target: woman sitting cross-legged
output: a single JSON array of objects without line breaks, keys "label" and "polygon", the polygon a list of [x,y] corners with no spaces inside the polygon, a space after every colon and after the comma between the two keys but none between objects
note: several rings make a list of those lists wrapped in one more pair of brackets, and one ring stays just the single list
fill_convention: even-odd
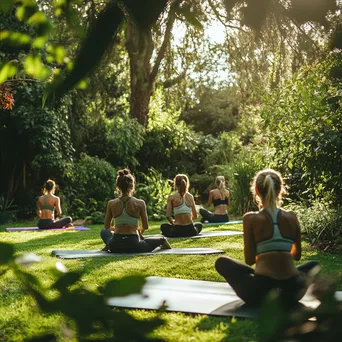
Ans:
[{"label": "woman sitting cross-legged", "polygon": [[216,189],[210,190],[207,206],[209,206],[213,203],[215,208],[213,213],[203,208],[200,208],[200,213],[202,217],[201,222],[204,223],[205,221],[212,222],[228,222],[229,220],[227,209],[230,203],[230,196],[229,192],[226,188],[225,182],[225,178],[222,176],[217,176],[215,181]]},{"label": "woman sitting cross-legged", "polygon": [[[104,249],[115,253],[144,253],[152,251],[159,246],[164,249],[171,249],[170,245],[165,237],[147,237],[143,238],[141,234],[148,229],[148,220],[145,202],[132,196],[135,188],[135,180],[129,169],[118,170],[116,181],[117,188],[120,193],[119,197],[108,202],[104,224],[104,228],[101,232],[101,237],[106,245]],[[139,219],[141,222],[141,226],[139,229]],[[111,225],[114,218],[114,226]]]},{"label": "woman sitting cross-legged", "polygon": [[[279,289],[284,305],[291,307],[301,299],[305,293],[308,285],[307,273],[318,264],[314,260],[296,267],[293,260],[299,261],[301,257],[301,231],[296,215],[291,211],[287,211],[280,208],[282,201],[282,196],[285,192],[283,180],[279,173],[271,169],[267,169],[257,173],[252,184],[251,189],[259,205],[260,211],[246,213],[243,218],[244,244],[244,253],[246,265],[227,257],[220,257],[216,262],[215,267],[219,274],[223,276],[235,291],[238,296],[247,303],[255,305],[261,304],[267,294],[273,289]],[[255,264],[255,269],[249,266]]]},{"label": "woman sitting cross-legged", "polygon": [[[189,181],[187,176],[183,174],[178,174],[174,180],[174,184],[176,192],[168,197],[166,215],[169,223],[162,224],[160,228],[163,235],[169,237],[185,237],[198,235],[202,229],[202,223],[193,223],[192,219],[197,217],[196,207],[193,196],[188,192],[189,186]],[[175,220],[172,219],[172,208],[173,209]]]},{"label": "woman sitting cross-legged", "polygon": [[56,228],[69,228],[73,227],[72,221],[71,217],[66,217],[61,219],[55,220],[54,212],[56,211],[59,217],[62,213],[60,202],[60,198],[54,195],[56,189],[56,185],[54,181],[49,179],[46,182],[43,189],[43,195],[38,198],[37,205],[37,213],[39,217],[38,226],[39,229]]}]

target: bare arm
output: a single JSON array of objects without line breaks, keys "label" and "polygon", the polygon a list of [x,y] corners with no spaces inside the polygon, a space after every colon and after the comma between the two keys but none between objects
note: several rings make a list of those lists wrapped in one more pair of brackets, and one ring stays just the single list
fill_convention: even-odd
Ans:
[{"label": "bare arm", "polygon": [[104,228],[107,229],[111,229],[111,224],[113,216],[112,217],[111,207],[110,203],[112,202],[110,200],[107,205],[106,213],[104,223]]},{"label": "bare arm", "polygon": [[251,216],[246,214],[243,218],[244,243],[244,255],[246,264],[251,265],[255,264],[257,256],[256,255],[256,245],[251,222]]},{"label": "bare arm", "polygon": [[168,198],[167,205],[166,216],[170,224],[174,224],[174,221],[171,215],[172,215],[172,199],[170,195]]},{"label": "bare arm", "polygon": [[141,200],[140,213],[141,223],[141,227],[140,232],[142,233],[146,230],[148,229],[148,219],[145,201]]},{"label": "bare arm", "polygon": [[294,260],[299,261],[301,257],[301,231],[299,223],[297,217],[296,218],[296,238],[292,246],[291,253],[292,256]]},{"label": "bare arm", "polygon": [[60,199],[61,198],[57,197],[56,209],[58,216],[61,216],[62,212],[60,203]]},{"label": "bare arm", "polygon": [[40,202],[38,198],[37,205],[37,213],[38,217],[41,217],[41,215]]},{"label": "bare arm", "polygon": [[207,204],[208,208],[212,203],[213,193],[212,189],[209,193],[209,196]]},{"label": "bare arm", "polygon": [[190,196],[191,203],[192,213],[192,218],[195,219],[198,217],[198,216],[195,203],[193,195],[189,194]]}]

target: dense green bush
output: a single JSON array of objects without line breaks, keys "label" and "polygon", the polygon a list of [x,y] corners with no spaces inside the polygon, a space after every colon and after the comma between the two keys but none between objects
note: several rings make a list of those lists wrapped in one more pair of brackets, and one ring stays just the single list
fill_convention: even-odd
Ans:
[{"label": "dense green bush", "polygon": [[303,234],[303,238],[311,244],[327,251],[335,251],[342,252],[342,208],[332,204],[332,203],[316,200],[308,206],[307,202],[300,204],[291,203],[287,207],[296,213],[300,223]]},{"label": "dense green bush", "polygon": [[144,200],[146,204],[148,214],[152,219],[156,220],[160,220],[164,218],[166,211],[167,199],[170,194],[172,190],[168,179],[164,179],[161,173],[155,169],[151,168],[147,174],[138,174],[138,181],[136,187],[135,196]]},{"label": "dense green bush", "polygon": [[62,187],[62,193],[60,194],[62,198],[62,204],[69,214],[77,218],[83,219],[95,212],[104,212],[109,199],[113,198],[113,193],[115,186],[116,170],[106,161],[97,157],[92,157],[85,154],[81,154],[80,159],[76,160],[72,174],[70,174],[64,187]]},{"label": "dense green bush", "polygon": [[335,204],[342,204],[342,151],[342,105],[341,84],[342,57],[340,52],[336,51],[327,56],[324,60],[314,65],[303,68],[287,85],[265,98],[265,104],[262,114],[265,124],[269,130],[269,144],[276,149],[275,161],[277,165],[288,177],[292,198],[304,198],[309,199],[312,195],[320,199],[333,194]]}]

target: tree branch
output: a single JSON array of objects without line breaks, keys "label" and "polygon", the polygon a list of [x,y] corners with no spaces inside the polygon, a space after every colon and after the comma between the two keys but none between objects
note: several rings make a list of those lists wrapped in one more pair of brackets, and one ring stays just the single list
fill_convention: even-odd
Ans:
[{"label": "tree branch", "polygon": [[167,80],[162,83],[164,88],[164,89],[169,88],[177,84],[183,79],[185,78],[187,70],[184,70],[181,74],[173,78],[171,78]]},{"label": "tree branch", "polygon": [[170,6],[170,10],[167,23],[164,35],[164,39],[159,51],[157,55],[157,57],[151,72],[149,79],[151,84],[153,83],[157,75],[160,65],[161,62],[165,54],[168,43],[169,44],[171,33],[172,28],[176,17],[175,18],[175,13],[173,7],[178,5],[179,1],[177,0],[175,3]]}]

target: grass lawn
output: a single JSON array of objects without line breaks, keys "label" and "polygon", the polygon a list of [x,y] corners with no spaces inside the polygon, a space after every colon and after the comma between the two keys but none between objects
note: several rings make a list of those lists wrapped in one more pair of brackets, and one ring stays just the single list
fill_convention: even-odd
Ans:
[{"label": "grass lawn", "polygon": [[[214,270],[214,264],[219,255],[152,255],[146,256],[107,258],[90,258],[74,260],[63,260],[64,265],[71,271],[77,271],[82,272],[81,284],[93,289],[104,284],[110,279],[132,274],[140,274],[146,276],[155,276],[214,281],[224,281]],[[59,333],[61,325],[65,324],[64,316],[57,314],[50,316],[40,314],[33,299],[25,292],[20,282],[10,271],[0,278],[0,341],[24,341],[33,336],[50,332]],[[9,224],[5,226],[0,226],[0,240],[4,242],[13,243],[17,254],[25,252],[35,252],[43,258],[42,262],[31,266],[28,270],[40,279],[42,283],[48,285],[52,283],[53,278],[47,270],[53,267],[59,259],[51,255],[52,249],[102,249],[103,244],[99,236],[102,225],[90,225],[91,231],[67,231],[61,232],[53,231],[8,233],[4,232],[5,227],[14,226],[34,226],[37,222],[27,222],[23,224]],[[168,341],[231,341],[257,341],[257,329],[255,321],[249,320],[178,313],[162,313],[161,316],[167,323],[155,331],[153,336],[163,338]],[[208,247],[225,250],[226,255],[243,261],[243,236],[230,236],[196,239],[179,239],[170,241],[173,247]],[[337,281],[337,289],[342,291],[342,256],[325,253],[311,248],[305,243],[301,262],[312,260],[318,260],[322,267],[322,274],[334,277]],[[156,312],[140,310],[128,311],[137,318],[144,319],[155,317]],[[159,223],[150,221],[150,228],[147,235],[159,233]],[[222,226],[204,227],[205,231],[222,230]],[[243,225],[230,225],[228,229],[241,230]],[[66,337],[61,337],[60,341],[67,341]]]}]

